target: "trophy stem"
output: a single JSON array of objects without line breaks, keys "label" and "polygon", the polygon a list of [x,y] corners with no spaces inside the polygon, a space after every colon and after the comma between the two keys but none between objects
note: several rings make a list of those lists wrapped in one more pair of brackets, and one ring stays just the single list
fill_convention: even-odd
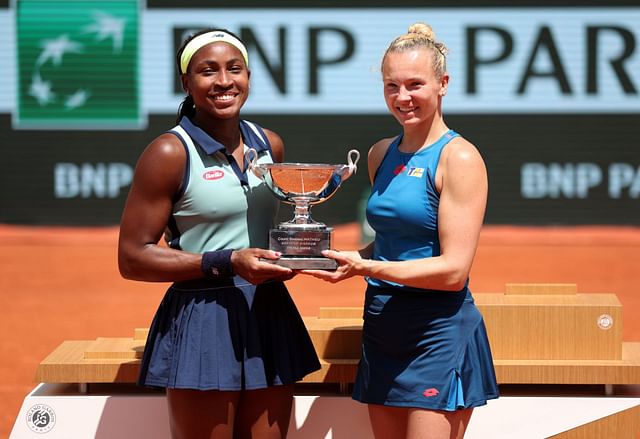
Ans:
[{"label": "trophy stem", "polygon": [[299,199],[295,199],[295,205],[294,218],[293,222],[297,224],[306,224],[312,222],[309,211],[310,207],[308,200],[304,199]]},{"label": "trophy stem", "polygon": [[314,199],[307,197],[296,197],[291,200],[295,202],[294,218],[287,222],[281,223],[279,227],[298,229],[304,229],[308,230],[313,229],[322,229],[327,228],[325,224],[312,219],[310,215],[311,201]]}]

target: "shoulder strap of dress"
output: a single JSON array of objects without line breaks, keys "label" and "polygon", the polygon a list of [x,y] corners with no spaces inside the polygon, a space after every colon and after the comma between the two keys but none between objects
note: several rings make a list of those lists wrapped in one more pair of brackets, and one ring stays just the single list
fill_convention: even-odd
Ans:
[{"label": "shoulder strap of dress", "polygon": [[244,121],[251,129],[262,141],[262,142],[266,144],[267,143],[266,140],[255,124],[249,121],[245,120]]},{"label": "shoulder strap of dress", "polygon": [[270,152],[271,150],[271,145],[262,128],[257,125],[254,123],[243,119],[243,120],[246,124],[256,135],[263,143],[268,149]]},{"label": "shoulder strap of dress", "polygon": [[399,135],[395,138],[387,145],[385,150],[384,153],[379,161],[374,165],[375,169],[371,169],[369,173],[371,177],[372,174],[374,178],[370,178],[372,183],[374,181],[380,166],[388,155],[392,145],[396,144],[401,140],[402,136],[402,135],[403,134]]},{"label": "shoulder strap of dress", "polygon": [[434,167],[431,171],[428,167],[427,170],[427,174],[426,183],[428,188],[430,186],[434,194],[438,194],[435,176],[440,159],[445,148],[449,143],[452,140],[457,137],[461,137],[458,133],[453,130],[449,129],[434,145],[438,149],[436,150],[437,154],[434,163]]},{"label": "shoulder strap of dress", "polygon": [[186,156],[185,159],[185,167],[182,182],[173,198],[174,204],[183,196],[190,179],[191,159],[190,146],[194,148],[193,140],[191,138],[181,126],[178,125],[167,132],[176,136],[181,142],[185,151]]}]

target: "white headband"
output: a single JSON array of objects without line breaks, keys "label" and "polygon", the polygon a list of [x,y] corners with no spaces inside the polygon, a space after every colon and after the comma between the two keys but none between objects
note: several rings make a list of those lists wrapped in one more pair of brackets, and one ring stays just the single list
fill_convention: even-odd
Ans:
[{"label": "white headband", "polygon": [[248,68],[248,54],[245,46],[239,39],[223,31],[212,31],[199,35],[191,40],[186,46],[181,54],[180,65],[181,73],[186,73],[190,61],[192,57],[199,49],[208,44],[216,42],[225,42],[234,46],[242,53],[245,63]]}]

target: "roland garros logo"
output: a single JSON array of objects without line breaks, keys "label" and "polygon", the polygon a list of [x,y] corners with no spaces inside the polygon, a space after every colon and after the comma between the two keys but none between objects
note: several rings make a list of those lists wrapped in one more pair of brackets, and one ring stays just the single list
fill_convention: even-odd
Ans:
[{"label": "roland garros logo", "polygon": [[29,409],[26,416],[26,421],[29,428],[36,433],[46,433],[53,429],[56,421],[56,414],[50,406],[42,404],[36,404]]},{"label": "roland garros logo", "polygon": [[224,175],[224,171],[220,170],[214,170],[210,171],[206,171],[203,175],[202,177],[206,180],[216,180],[221,179]]}]

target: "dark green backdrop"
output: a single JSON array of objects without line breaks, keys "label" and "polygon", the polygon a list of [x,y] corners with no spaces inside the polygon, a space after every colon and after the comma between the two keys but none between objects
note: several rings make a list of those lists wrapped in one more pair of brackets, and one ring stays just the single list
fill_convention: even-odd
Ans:
[{"label": "dark green backdrop", "polygon": [[[490,194],[486,222],[492,224],[640,224],[640,199],[623,191],[618,199],[609,197],[605,183],[593,188],[586,199],[572,197],[525,199],[521,194],[521,168],[524,163],[588,163],[597,165],[605,175],[610,164],[620,162],[633,165],[636,173],[640,173],[640,114],[541,115],[521,114],[513,115],[458,114],[446,116],[448,124],[478,146],[489,170]],[[146,130],[104,131],[12,130],[10,114],[0,114],[0,147],[2,162],[0,177],[0,222],[22,224],[80,225],[109,225],[118,223],[126,193],[126,187],[114,198],[77,197],[65,199],[54,198],[53,168],[56,163],[65,162],[76,164],[124,163],[133,165],[145,145],[157,135],[174,125],[173,115],[150,115]],[[287,161],[345,163],[347,150],[357,148],[364,155],[359,171],[328,203],[313,207],[314,217],[327,223],[336,224],[358,220],[361,201],[367,190],[366,152],[371,144],[382,137],[388,137],[399,133],[399,126],[390,116],[274,115],[251,115],[247,118],[274,130],[284,138],[287,148]],[[409,6],[547,6],[638,6],[638,1],[558,2],[443,2],[400,1],[394,3],[394,7]],[[257,6],[274,7],[365,7],[386,6],[388,2],[266,2],[237,1],[220,3],[215,5],[252,8]],[[184,2],[149,0],[146,8],[211,6],[211,2],[201,1]],[[291,206],[282,206],[281,217],[288,217],[292,211]],[[0,7],[7,7],[8,2],[0,2]]]}]

